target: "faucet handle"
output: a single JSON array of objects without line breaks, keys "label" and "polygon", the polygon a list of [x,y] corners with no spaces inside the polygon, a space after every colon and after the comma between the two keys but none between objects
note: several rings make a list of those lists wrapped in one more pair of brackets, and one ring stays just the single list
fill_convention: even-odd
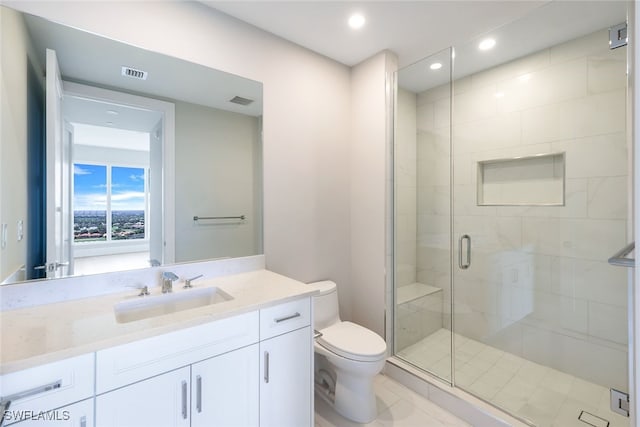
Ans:
[{"label": "faucet handle", "polygon": [[196,276],[185,280],[185,283],[184,288],[191,288],[193,287],[191,283],[193,281],[204,276],[201,274]]},{"label": "faucet handle", "polygon": [[127,285],[127,287],[132,288],[134,288],[140,290],[140,294],[139,292],[138,296],[143,296],[150,295],[150,293],[147,285]]}]

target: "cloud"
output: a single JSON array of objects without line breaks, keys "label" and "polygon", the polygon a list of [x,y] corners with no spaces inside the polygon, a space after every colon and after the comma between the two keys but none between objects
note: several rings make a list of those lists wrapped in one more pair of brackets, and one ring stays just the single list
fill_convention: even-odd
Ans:
[{"label": "cloud", "polygon": [[132,174],[129,176],[130,180],[135,181],[144,181],[144,174],[138,175]]},{"label": "cloud", "polygon": [[[124,193],[114,194],[111,197],[111,210],[144,210],[145,206],[145,197],[144,192],[122,192]],[[106,210],[107,202],[107,198],[105,193],[89,193],[85,194],[76,194],[74,198],[74,210]]]},{"label": "cloud", "polygon": [[93,173],[90,170],[81,168],[80,166],[76,165],[74,165],[74,175],[89,175]]},{"label": "cloud", "polygon": [[112,202],[118,201],[118,202],[130,200],[144,200],[145,195],[144,192],[137,192],[133,191],[131,192],[124,192],[120,193],[112,194],[111,198]]},{"label": "cloud", "polygon": [[75,194],[73,202],[74,206],[74,210],[106,210],[106,193],[95,193],[97,194],[88,193],[86,194]]}]

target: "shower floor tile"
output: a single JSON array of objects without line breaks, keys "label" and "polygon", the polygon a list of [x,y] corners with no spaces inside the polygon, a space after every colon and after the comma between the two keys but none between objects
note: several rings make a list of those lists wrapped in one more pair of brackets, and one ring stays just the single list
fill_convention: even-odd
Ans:
[{"label": "shower floor tile", "polygon": [[[609,427],[629,427],[628,419],[612,412],[609,408],[609,390],[604,387],[494,348],[480,342],[455,334],[456,350],[455,366],[456,372],[455,378],[457,386],[505,410],[513,415],[528,420],[538,427],[589,427],[578,419],[582,410],[609,421]],[[441,329],[422,340],[400,351],[398,355],[407,361],[448,381],[451,379],[450,356],[451,335],[449,330]]]}]

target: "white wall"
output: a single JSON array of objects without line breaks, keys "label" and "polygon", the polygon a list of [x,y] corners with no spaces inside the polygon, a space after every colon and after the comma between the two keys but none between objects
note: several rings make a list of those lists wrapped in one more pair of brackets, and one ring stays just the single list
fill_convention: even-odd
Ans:
[{"label": "white wall", "polygon": [[[260,162],[262,146],[260,137],[259,118],[182,102],[176,102],[176,135],[175,152],[176,174],[176,218],[175,261],[180,262],[225,257],[249,256],[262,253],[259,221],[262,185],[260,178],[262,170],[255,165]],[[245,215],[246,221],[226,220],[211,220],[193,221],[193,216],[234,216]]]},{"label": "white wall", "polygon": [[[305,282],[330,278],[341,284],[340,293],[342,316],[350,318],[351,297],[348,290],[350,262],[350,142],[350,75],[349,68],[197,3],[175,2],[31,2],[5,2],[9,6],[65,24],[123,41],[148,49],[263,82],[264,86],[264,249],[269,269]],[[379,174],[384,178],[384,165]]]},{"label": "white wall", "polygon": [[108,163],[117,166],[148,167],[150,162],[149,157],[149,151],[131,150],[87,145],[83,144],[76,139],[76,143],[73,147],[73,155],[74,163]]},{"label": "white wall", "polygon": [[397,67],[397,59],[393,53],[385,51],[353,67],[351,75],[351,92],[352,104],[351,185],[350,189],[351,207],[351,290],[353,294],[353,320],[385,337],[385,312],[379,308],[385,307],[386,224],[387,182],[386,176],[388,143],[387,132],[393,124],[387,121],[387,106],[391,99],[387,99],[386,81]]},{"label": "white wall", "polygon": [[[21,16],[10,10],[2,10],[0,16],[0,27],[2,31],[0,50],[2,57],[0,75],[1,84],[0,89],[0,121],[3,125],[0,130],[0,224],[7,224],[8,228],[7,246],[1,250],[0,263],[0,281],[13,273],[25,263],[26,255],[26,239],[17,241],[17,221],[24,220],[24,230],[27,230],[26,165],[27,161],[27,75],[28,62],[27,57],[34,58],[32,44]],[[15,185],[22,182],[23,188]],[[9,98],[17,101],[9,103]]]}]

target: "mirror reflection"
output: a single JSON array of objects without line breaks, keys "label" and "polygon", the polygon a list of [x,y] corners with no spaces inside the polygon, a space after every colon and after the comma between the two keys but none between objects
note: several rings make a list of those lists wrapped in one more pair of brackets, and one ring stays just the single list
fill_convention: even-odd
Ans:
[{"label": "mirror reflection", "polygon": [[262,254],[262,164],[261,149],[262,83],[141,49],[24,14],[0,6],[2,73],[0,217],[1,225],[0,279],[3,283],[104,272],[207,259]]}]

